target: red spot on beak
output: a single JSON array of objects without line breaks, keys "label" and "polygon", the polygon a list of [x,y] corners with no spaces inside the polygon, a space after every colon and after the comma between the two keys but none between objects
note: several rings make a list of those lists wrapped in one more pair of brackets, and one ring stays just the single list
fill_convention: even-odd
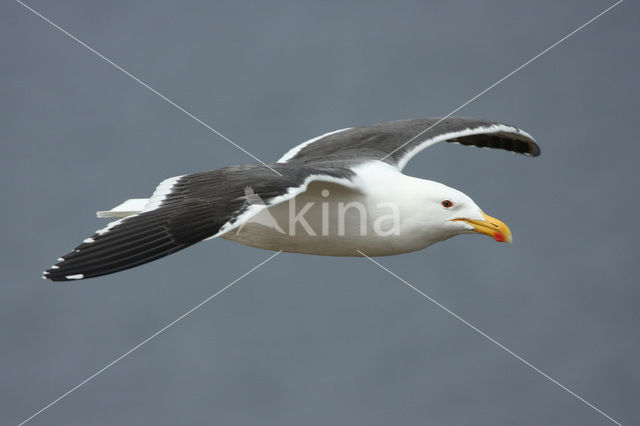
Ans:
[{"label": "red spot on beak", "polygon": [[506,240],[506,236],[503,234],[499,232],[495,232],[493,236],[494,239],[498,242],[505,242]]}]

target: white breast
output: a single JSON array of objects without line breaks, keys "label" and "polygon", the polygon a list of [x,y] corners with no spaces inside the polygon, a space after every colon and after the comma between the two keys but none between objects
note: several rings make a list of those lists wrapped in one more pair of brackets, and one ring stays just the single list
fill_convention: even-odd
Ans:
[{"label": "white breast", "polygon": [[358,169],[355,181],[358,191],[337,184],[321,182],[312,182],[305,192],[291,200],[271,207],[256,215],[241,227],[224,234],[224,238],[255,247],[272,250],[334,256],[361,256],[357,249],[371,256],[393,255],[422,249],[432,243],[425,239],[414,218],[415,210],[411,193],[421,180],[403,175],[393,167],[382,163],[375,163]]}]

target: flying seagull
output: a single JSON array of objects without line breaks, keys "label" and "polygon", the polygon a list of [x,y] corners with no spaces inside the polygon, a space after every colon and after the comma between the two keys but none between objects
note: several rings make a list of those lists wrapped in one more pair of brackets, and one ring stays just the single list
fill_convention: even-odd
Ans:
[{"label": "flying seagull", "polygon": [[460,234],[476,233],[488,235],[500,242],[511,242],[511,232],[504,223],[486,214],[465,194],[440,183],[405,175],[401,171],[412,157],[429,146],[442,141],[487,148],[496,148],[530,156],[538,156],[541,150],[529,134],[512,126],[478,119],[450,117],[401,120],[333,131],[307,141],[291,149],[275,163],[232,166],[216,170],[173,177],[162,181],[149,198],[128,200],[111,210],[98,212],[98,216],[119,218],[88,238],[44,273],[43,278],[55,281],[79,280],[110,274],[144,264],[176,252],[203,240],[220,237],[258,248],[329,256],[385,256],[415,251]]}]

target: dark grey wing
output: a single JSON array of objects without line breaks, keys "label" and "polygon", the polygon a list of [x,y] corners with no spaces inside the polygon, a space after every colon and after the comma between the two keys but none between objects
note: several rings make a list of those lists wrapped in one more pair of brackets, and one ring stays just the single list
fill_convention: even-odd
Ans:
[{"label": "dark grey wing", "polygon": [[[65,281],[89,278],[113,273],[141,265],[176,252],[205,239],[219,236],[240,226],[264,208],[287,200],[304,191],[311,181],[328,181],[351,187],[353,174],[349,169],[331,168],[307,168],[284,164],[272,164],[281,176],[262,165],[237,166],[206,172],[175,177],[163,181],[157,188],[143,211],[111,223],[78,246],[74,250],[58,259],[57,263],[44,272],[43,277],[55,281]],[[265,203],[257,204],[250,200],[258,196]]]},{"label": "dark grey wing", "polygon": [[539,156],[540,148],[529,134],[515,127],[495,122],[471,118],[450,117],[445,119],[435,118],[413,119],[388,122],[368,126],[338,130],[310,140],[290,150],[278,162],[312,164],[351,161],[355,163],[373,160],[381,160],[397,166],[401,170],[414,155],[435,143],[443,141],[481,147],[502,149],[531,156]]}]

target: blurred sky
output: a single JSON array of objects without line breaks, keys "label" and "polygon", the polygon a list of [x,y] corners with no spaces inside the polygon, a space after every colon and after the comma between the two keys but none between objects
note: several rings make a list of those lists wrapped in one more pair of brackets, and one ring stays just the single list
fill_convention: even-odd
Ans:
[{"label": "blurred sky", "polygon": [[[640,424],[640,308],[637,214],[640,210],[637,132],[640,64],[640,6],[628,0],[457,113],[514,124],[532,134],[542,147],[542,157],[531,159],[507,153],[443,144],[422,153],[410,163],[405,173],[443,182],[469,194],[486,212],[507,222],[514,233],[514,245],[497,244],[489,238],[462,236],[408,255],[380,258],[380,262],[624,424]],[[282,254],[33,420],[32,425],[386,425],[609,424],[605,418],[364,259]],[[160,180],[170,176],[253,162],[252,159],[91,53],[17,3],[9,1],[0,5],[0,168],[1,214],[0,359],[0,419],[2,424],[16,424],[272,254],[222,240],[209,241],[147,265],[110,276],[65,284],[42,281],[41,271],[106,222],[95,218],[95,211],[109,209],[127,198],[148,197]],[[372,2],[119,1],[31,0],[27,3],[263,160],[273,162],[293,145],[334,129],[398,119],[444,115],[612,4],[608,1],[418,1]]]}]

